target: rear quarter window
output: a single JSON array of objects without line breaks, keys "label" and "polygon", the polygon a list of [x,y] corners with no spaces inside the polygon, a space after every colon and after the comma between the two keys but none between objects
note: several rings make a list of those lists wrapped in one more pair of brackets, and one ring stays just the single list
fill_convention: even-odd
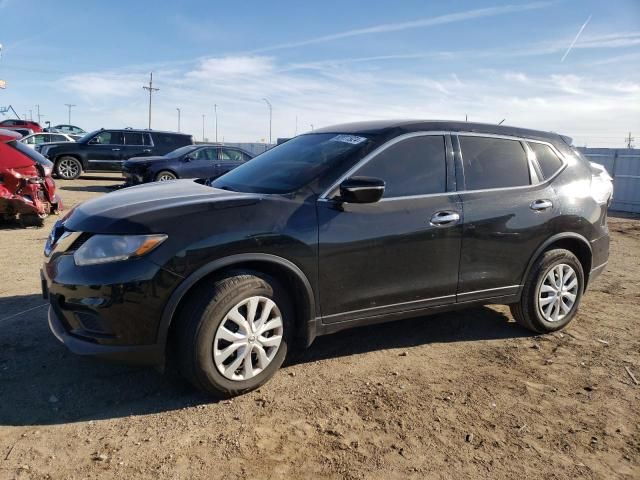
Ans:
[{"label": "rear quarter window", "polygon": [[473,136],[459,136],[462,154],[466,190],[476,190],[498,188],[505,188],[529,185],[530,181],[529,165],[525,151],[520,141],[489,137]]},{"label": "rear quarter window", "polygon": [[160,148],[164,150],[171,151],[183,146],[189,145],[193,143],[192,137],[186,135],[170,134],[154,133],[152,135],[155,146]]},{"label": "rear quarter window", "polygon": [[535,154],[539,166],[545,180],[553,176],[562,166],[562,162],[553,150],[552,148],[545,144],[533,142],[529,142],[529,145]]}]

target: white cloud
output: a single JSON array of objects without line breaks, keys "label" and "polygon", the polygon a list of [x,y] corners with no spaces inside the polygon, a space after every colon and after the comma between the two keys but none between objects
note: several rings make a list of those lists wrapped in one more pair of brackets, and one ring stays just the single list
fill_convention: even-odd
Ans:
[{"label": "white cloud", "polygon": [[273,69],[273,61],[271,58],[262,56],[228,56],[226,57],[203,59],[197,69],[192,71],[188,72],[187,76],[193,78],[215,80],[269,74]]},{"label": "white cloud", "polygon": [[[273,58],[257,56],[208,58],[195,67],[154,72],[154,81],[161,90],[154,96],[154,128],[175,129],[177,121],[176,106],[182,109],[182,128],[200,138],[202,134],[202,114],[206,115],[205,121],[206,137],[213,140],[213,104],[218,104],[220,141],[257,141],[268,137],[268,110],[261,99],[266,96],[273,104],[273,137],[293,135],[298,121],[298,133],[320,126],[365,119],[416,118],[464,119],[467,113],[470,120],[495,123],[506,117],[506,124],[557,131],[570,135],[576,131],[611,135],[631,130],[640,130],[640,83],[633,79],[610,81],[606,78],[584,74],[548,73],[532,74],[508,70],[454,71],[443,69],[441,74],[430,76],[401,69],[362,69],[359,63],[334,64],[326,69],[301,68],[279,63]],[[147,80],[147,73],[110,73],[103,74],[91,73],[70,76],[59,82],[57,87],[82,97],[85,106],[74,111],[83,116],[87,127],[146,127],[147,97],[141,87]]]},{"label": "white cloud", "polygon": [[258,49],[254,52],[261,52],[278,50],[323,43],[358,36],[394,32],[420,28],[425,28],[434,26],[470,20],[472,19],[502,15],[517,12],[543,8],[550,6],[553,2],[544,1],[517,5],[508,5],[470,10],[461,12],[419,19],[411,21],[383,24],[358,29],[354,29],[304,40],[279,44]]}]

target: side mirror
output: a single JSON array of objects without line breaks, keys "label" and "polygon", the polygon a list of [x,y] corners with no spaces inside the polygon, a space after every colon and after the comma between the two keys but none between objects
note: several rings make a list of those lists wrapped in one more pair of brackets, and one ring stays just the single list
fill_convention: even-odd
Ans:
[{"label": "side mirror", "polygon": [[385,188],[385,184],[384,180],[371,177],[352,177],[347,179],[340,184],[340,200],[344,202],[353,203],[373,203],[378,201],[382,198]]},{"label": "side mirror", "polygon": [[193,157],[190,155],[188,154],[183,157],[183,162],[189,162],[193,160]]}]

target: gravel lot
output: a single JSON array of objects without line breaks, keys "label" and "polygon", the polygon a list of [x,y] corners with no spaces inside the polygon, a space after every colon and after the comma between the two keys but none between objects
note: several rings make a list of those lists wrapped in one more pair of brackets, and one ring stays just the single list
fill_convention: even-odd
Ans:
[{"label": "gravel lot", "polygon": [[[640,380],[640,219],[611,217],[612,249],[608,270],[592,286],[583,301],[578,317],[566,332],[536,337],[515,325],[506,308],[493,306],[357,329],[318,339],[310,349],[296,353],[274,379],[260,390],[230,401],[212,403],[180,380],[145,369],[135,369],[73,356],[51,336],[46,323],[46,309],[38,288],[42,247],[55,217],[42,229],[0,225],[0,479],[11,478],[355,478],[547,478],[640,479],[640,386],[634,383],[625,366]],[[71,182],[57,182],[67,207],[106,192],[119,179],[95,175]]]}]

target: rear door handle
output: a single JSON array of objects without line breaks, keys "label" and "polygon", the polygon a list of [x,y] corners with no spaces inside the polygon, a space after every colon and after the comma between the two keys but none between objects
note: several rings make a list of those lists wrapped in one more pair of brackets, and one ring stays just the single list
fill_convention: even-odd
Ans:
[{"label": "rear door handle", "polygon": [[112,151],[119,151],[122,149],[118,148],[112,148]]},{"label": "rear door handle", "polygon": [[441,227],[448,226],[452,226],[456,224],[460,219],[459,213],[452,211],[441,211],[436,213],[430,218],[430,223],[435,226]]},{"label": "rear door handle", "polygon": [[540,199],[535,201],[531,203],[530,208],[533,210],[539,211],[548,209],[552,207],[553,203],[549,200],[544,199]]}]

